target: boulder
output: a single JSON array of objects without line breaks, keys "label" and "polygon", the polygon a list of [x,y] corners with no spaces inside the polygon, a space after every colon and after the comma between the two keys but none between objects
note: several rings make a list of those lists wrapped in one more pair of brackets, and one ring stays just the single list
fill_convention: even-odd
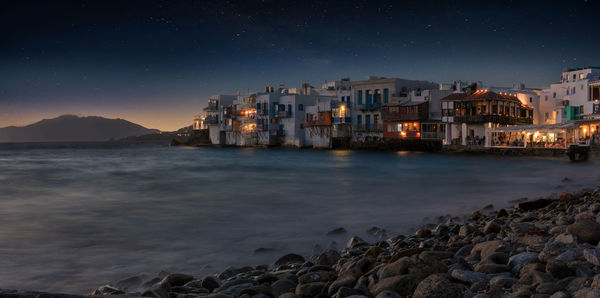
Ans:
[{"label": "boulder", "polygon": [[508,264],[513,267],[518,266],[516,267],[520,267],[528,263],[535,262],[539,259],[538,258],[539,254],[535,252],[523,252],[518,254],[517,254],[510,257],[509,260]]},{"label": "boulder", "polygon": [[329,236],[336,235],[343,235],[347,233],[347,230],[345,228],[341,227],[337,228],[336,228],[326,233],[328,234],[325,235]]},{"label": "boulder", "polygon": [[550,199],[537,199],[539,200],[532,201],[528,201],[520,203],[516,206],[519,211],[525,212],[534,210],[546,207],[547,206],[554,202],[554,200]]},{"label": "boulder", "polygon": [[211,276],[206,276],[208,277],[203,278],[200,285],[201,285],[202,288],[205,288],[212,292],[215,289],[219,287],[220,287],[220,282],[215,278]]},{"label": "boulder", "polygon": [[458,284],[451,282],[447,274],[432,274],[426,278],[421,281],[417,286],[413,294],[413,298],[432,298],[457,297],[455,298],[463,297],[463,292],[461,288]]},{"label": "boulder", "polygon": [[451,271],[451,276],[452,278],[465,283],[470,284],[488,279],[487,274],[476,272],[464,270],[460,270],[456,269]]},{"label": "boulder", "polygon": [[590,263],[596,266],[600,266],[600,250],[596,249],[584,249],[583,252],[583,257]]},{"label": "boulder", "polygon": [[401,275],[387,278],[380,280],[375,286],[372,294],[376,296],[382,292],[387,290],[396,292],[401,296],[411,296],[418,284],[419,280],[413,276],[408,274],[404,274],[406,275]]},{"label": "boulder", "polygon": [[498,233],[502,230],[502,226],[492,220],[487,223],[486,224],[483,229],[483,233],[488,234],[494,233]]},{"label": "boulder", "polygon": [[567,227],[567,232],[576,236],[579,242],[583,243],[583,242],[592,244],[593,245],[597,245],[600,240],[600,224],[592,220],[582,219],[572,224]]},{"label": "boulder", "polygon": [[274,264],[275,266],[279,266],[289,264],[301,264],[305,262],[305,258],[300,255],[291,253],[283,256],[278,259]]},{"label": "boulder", "polygon": [[327,285],[327,283],[323,282],[315,282],[313,283],[303,284],[299,284],[297,285],[295,293],[299,295],[303,295],[311,297],[313,297],[323,293],[325,293],[325,289]]},{"label": "boulder", "polygon": [[272,294],[276,297],[278,297],[285,293],[294,293],[297,286],[297,283],[288,279],[281,279],[277,281],[276,281],[271,284],[271,290]]},{"label": "boulder", "polygon": [[328,291],[328,295],[332,295],[338,292],[338,290],[342,287],[346,287],[353,288],[356,283],[356,278],[353,276],[346,276],[341,278],[340,278],[335,281],[329,286]]}]

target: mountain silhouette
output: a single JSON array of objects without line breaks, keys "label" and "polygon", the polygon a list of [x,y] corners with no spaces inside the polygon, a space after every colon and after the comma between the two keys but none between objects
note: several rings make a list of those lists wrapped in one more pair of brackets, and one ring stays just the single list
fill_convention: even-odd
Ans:
[{"label": "mountain silhouette", "polygon": [[11,126],[0,129],[0,142],[51,142],[74,141],[103,141],[147,134],[157,133],[160,131],[153,129],[149,129],[134,123],[121,119],[109,119],[96,116],[80,117],[73,115],[64,115],[51,119],[45,119],[30,125],[19,127]]}]

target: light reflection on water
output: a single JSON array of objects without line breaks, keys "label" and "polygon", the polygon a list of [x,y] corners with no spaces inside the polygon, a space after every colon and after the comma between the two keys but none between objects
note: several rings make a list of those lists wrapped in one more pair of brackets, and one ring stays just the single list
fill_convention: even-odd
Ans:
[{"label": "light reflection on water", "polygon": [[[364,236],[367,229],[373,226],[383,227],[395,233],[405,233],[422,223],[424,218],[447,214],[463,214],[491,203],[498,207],[506,206],[508,201],[525,196],[532,197],[596,185],[600,172],[597,164],[571,164],[566,159],[463,156],[430,154],[336,151],[191,148],[147,148],[78,149],[0,149],[0,287],[7,288],[85,293],[107,282],[145,272],[151,274],[164,270],[203,274],[221,270],[230,265],[246,265],[273,262],[277,256],[289,252],[312,254],[315,243],[325,248],[331,241],[337,241],[339,248],[353,234]],[[341,225],[350,232],[348,236],[326,237],[326,232]],[[254,255],[253,250],[260,248],[275,248],[274,252]],[[569,177],[572,182],[562,182],[563,177]]]}]

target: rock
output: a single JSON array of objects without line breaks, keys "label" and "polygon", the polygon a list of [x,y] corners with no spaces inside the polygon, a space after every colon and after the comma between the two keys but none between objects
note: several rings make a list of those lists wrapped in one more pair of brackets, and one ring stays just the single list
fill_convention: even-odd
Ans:
[{"label": "rock", "polygon": [[600,250],[596,249],[584,249],[583,252],[583,257],[590,263],[596,266],[600,266]]},{"label": "rock", "polygon": [[600,297],[600,291],[599,289],[589,288],[583,288],[573,293],[573,298],[596,298]]},{"label": "rock", "polygon": [[354,237],[350,238],[346,245],[346,249],[357,248],[367,246],[368,244],[366,241],[361,238],[357,236],[352,236]]},{"label": "rock", "polygon": [[535,252],[525,252],[510,256],[508,264],[513,267],[521,267],[527,263],[536,262],[538,259],[539,254]]},{"label": "rock", "polygon": [[417,286],[413,294],[412,298],[427,298],[429,297],[433,298],[456,297],[456,298],[463,297],[463,292],[460,287],[456,284],[451,282],[446,274],[432,274],[421,281]]},{"label": "rock", "polygon": [[509,217],[510,215],[506,209],[500,209],[497,214],[496,217],[496,218],[500,218]]},{"label": "rock", "polygon": [[552,282],[545,282],[547,283],[542,283],[537,286],[536,289],[536,293],[545,294],[546,294],[550,295],[554,293],[558,290],[556,285]]},{"label": "rock", "polygon": [[572,223],[573,223],[573,218],[570,216],[561,216],[557,219],[556,224],[559,225],[568,225]]},{"label": "rock", "polygon": [[502,226],[497,223],[493,221],[489,221],[484,227],[483,229],[483,233],[488,234],[494,233],[498,233],[502,230]]},{"label": "rock", "polygon": [[483,273],[476,272],[464,270],[456,270],[456,269],[451,271],[451,277],[457,280],[465,283],[470,284],[488,279],[487,275]]},{"label": "rock", "polygon": [[381,271],[378,278],[382,279],[394,276],[401,275],[408,273],[408,269],[413,263],[407,258],[402,258],[400,259],[387,265],[383,268],[382,267]]},{"label": "rock", "polygon": [[315,263],[321,265],[331,266],[337,263],[338,261],[341,257],[339,253],[337,251],[333,250],[328,250],[324,252],[318,255],[318,256]]},{"label": "rock", "polygon": [[315,282],[313,283],[303,284],[299,284],[297,285],[295,293],[299,295],[305,295],[311,297],[324,293],[327,283],[323,282]]},{"label": "rock", "polygon": [[494,240],[478,243],[472,248],[471,254],[480,254],[481,258],[484,259],[494,252],[504,252],[508,253],[510,250],[510,245],[502,240]]},{"label": "rock", "polygon": [[471,220],[476,221],[480,219],[486,218],[485,217],[481,211],[476,211],[472,213],[470,217]]},{"label": "rock", "polygon": [[532,232],[538,230],[538,229],[534,224],[527,222],[519,222],[512,221],[509,225],[513,233],[523,234],[524,233]]},{"label": "rock", "polygon": [[347,276],[340,278],[335,281],[329,286],[328,291],[328,295],[332,295],[338,292],[338,290],[342,287],[346,287],[350,288],[354,287],[355,284],[357,279],[353,276]]},{"label": "rock", "polygon": [[378,294],[375,298],[400,298],[402,297],[395,292],[386,290]]},{"label": "rock", "polygon": [[317,272],[309,272],[299,277],[298,280],[299,283],[304,283],[323,282],[329,282],[335,275],[335,273],[331,271],[319,271]]},{"label": "rock", "polygon": [[584,242],[589,243],[593,245],[597,245],[600,240],[600,224],[592,220],[582,219],[572,224],[567,227],[567,232],[576,236],[579,242]]},{"label": "rock", "polygon": [[539,200],[523,202],[518,204],[517,205],[517,209],[520,211],[525,212],[534,210],[546,207],[547,206],[554,202],[554,200],[550,199],[537,199]]},{"label": "rock", "polygon": [[108,295],[114,295],[125,294],[125,292],[117,288],[110,285],[104,285],[93,291],[91,295],[95,296]]},{"label": "rock", "polygon": [[281,257],[275,262],[275,266],[279,266],[289,264],[301,264],[305,262],[305,258],[300,255],[291,253]]},{"label": "rock", "polygon": [[475,266],[474,271],[477,272],[489,274],[507,272],[511,270],[510,266],[502,264],[495,264],[490,262],[488,263],[480,263]]},{"label": "rock", "polygon": [[577,201],[580,199],[572,193],[564,192],[560,194],[559,199],[564,202],[572,202]]},{"label": "rock", "polygon": [[415,235],[419,238],[423,238],[430,237],[432,233],[431,230],[427,229],[420,229],[416,231]]},{"label": "rock", "polygon": [[347,230],[345,228],[341,227],[337,228],[336,228],[326,233],[328,234],[325,235],[329,236],[338,235],[342,235],[347,233]]},{"label": "rock", "polygon": [[473,249],[473,245],[467,245],[462,247],[455,253],[454,257],[457,258],[463,258],[469,255],[472,249]]},{"label": "rock", "polygon": [[387,231],[388,230],[374,226],[366,231],[366,233],[372,236],[380,237],[384,237],[386,235]]},{"label": "rock", "polygon": [[193,276],[185,274],[180,274],[176,273],[174,274],[170,274],[164,277],[163,280],[164,281],[168,282],[170,286],[182,286],[191,281],[194,279]]},{"label": "rock", "polygon": [[570,296],[565,293],[561,291],[557,292],[550,296],[550,298],[569,298]]},{"label": "rock", "polygon": [[272,294],[276,297],[278,297],[285,293],[294,293],[297,286],[297,283],[288,279],[281,279],[277,281],[276,281],[271,284],[271,290]]},{"label": "rock", "polygon": [[567,277],[573,274],[574,272],[566,265],[568,264],[564,262],[555,258],[548,261],[546,265],[546,272],[550,274],[555,278],[560,279]]},{"label": "rock", "polygon": [[203,278],[200,285],[201,285],[202,288],[205,288],[212,292],[215,289],[219,287],[220,287],[220,282],[215,278],[211,276],[206,276],[208,277]]},{"label": "rock", "polygon": [[508,276],[500,275],[501,276],[496,276],[491,279],[489,283],[491,287],[504,288],[509,288],[511,287],[519,281],[515,278],[509,277]]},{"label": "rock", "polygon": [[296,293],[285,293],[281,295],[280,294],[279,298],[303,298],[303,296],[295,294]]},{"label": "rock", "polygon": [[577,237],[571,234],[567,233],[561,233],[555,237],[555,241],[566,244],[570,244],[577,243]]},{"label": "rock", "polygon": [[246,295],[252,297],[257,297],[257,296],[266,298],[274,296],[273,295],[270,287],[266,285],[254,285],[256,286],[252,286],[245,288],[238,292],[237,297],[243,297]]},{"label": "rock", "polygon": [[478,230],[477,229],[475,226],[474,226],[467,224],[465,224],[460,227],[458,235],[461,237],[465,237],[470,234]]},{"label": "rock", "polygon": [[384,249],[378,246],[371,246],[366,252],[365,250],[364,256],[367,257],[377,257],[377,256],[385,251]]},{"label": "rock", "polygon": [[372,292],[376,296],[382,292],[387,290],[396,292],[401,296],[409,296],[413,293],[419,282],[419,280],[414,277],[410,275],[406,274],[387,278],[380,280],[375,286]]}]

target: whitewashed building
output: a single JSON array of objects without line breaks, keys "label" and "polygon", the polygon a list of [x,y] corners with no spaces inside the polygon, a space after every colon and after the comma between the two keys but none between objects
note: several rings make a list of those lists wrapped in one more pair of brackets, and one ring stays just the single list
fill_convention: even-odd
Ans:
[{"label": "whitewashed building", "polygon": [[548,95],[548,100],[555,104],[552,116],[556,123],[560,123],[572,120],[577,120],[593,114],[595,106],[600,97],[600,89],[597,85],[600,80],[600,67],[582,67],[584,68],[567,69],[562,71],[560,82],[551,85],[550,88],[543,90],[543,100],[545,101]]},{"label": "whitewashed building", "polygon": [[220,94],[218,95],[211,96],[208,100],[207,106],[204,109],[205,115],[204,124],[208,127],[210,140],[212,144],[219,145],[224,145],[226,140],[224,135],[222,136],[221,134],[223,122],[223,117],[224,107],[229,106],[237,99],[237,95],[226,95]]}]

